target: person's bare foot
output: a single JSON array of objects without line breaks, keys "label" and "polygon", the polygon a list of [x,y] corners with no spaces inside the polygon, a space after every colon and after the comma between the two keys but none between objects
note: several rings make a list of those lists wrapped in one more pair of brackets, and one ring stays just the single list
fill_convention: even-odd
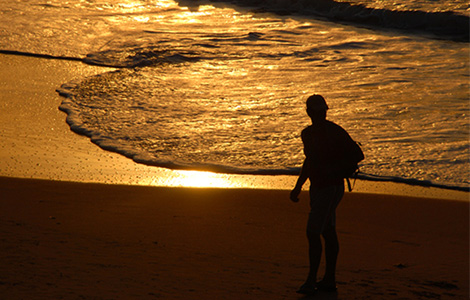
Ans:
[{"label": "person's bare foot", "polygon": [[328,292],[335,292],[337,291],[336,282],[333,280],[326,280],[324,279],[316,284],[316,288],[321,291]]},{"label": "person's bare foot", "polygon": [[301,286],[297,292],[297,293],[307,295],[311,295],[315,293],[316,291],[316,283],[311,281],[307,281]]}]

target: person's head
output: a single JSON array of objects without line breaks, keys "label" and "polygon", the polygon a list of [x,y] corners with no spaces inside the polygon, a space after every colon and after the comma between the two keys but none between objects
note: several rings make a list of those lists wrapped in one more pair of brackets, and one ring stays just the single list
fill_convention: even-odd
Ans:
[{"label": "person's head", "polygon": [[307,112],[308,116],[313,120],[311,121],[321,121],[326,119],[326,115],[329,108],[325,100],[321,95],[315,94],[308,98],[306,102],[307,106]]}]

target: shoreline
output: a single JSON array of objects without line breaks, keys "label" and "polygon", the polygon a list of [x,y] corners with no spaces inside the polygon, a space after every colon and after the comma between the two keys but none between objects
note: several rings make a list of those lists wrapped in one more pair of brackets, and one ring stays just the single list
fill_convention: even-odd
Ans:
[{"label": "shoreline", "polygon": [[[119,154],[103,150],[94,144],[86,137],[73,133],[65,122],[66,114],[57,109],[64,98],[55,91],[63,84],[97,74],[114,70],[114,68],[92,66],[76,61],[59,60],[17,55],[0,54],[0,64],[2,68],[0,78],[3,83],[0,87],[0,124],[2,128],[0,132],[0,176],[19,178],[32,178],[67,181],[154,186],[181,186],[268,189],[290,190],[295,184],[296,176],[274,176],[217,174],[206,172],[180,171],[148,166],[137,163]],[[470,201],[470,193],[464,192],[423,187],[387,182],[377,182],[357,180],[354,192],[430,197],[466,201]]]},{"label": "shoreline", "polygon": [[[54,91],[61,84],[111,69],[90,66],[75,62],[0,55],[0,151],[0,260],[0,295],[10,299],[268,299],[308,299],[295,294],[308,272],[307,244],[305,229],[309,209],[307,191],[302,191],[300,204],[288,201],[289,190],[297,179],[293,176],[250,176],[167,170],[138,164],[118,154],[102,150],[87,138],[73,133],[65,122],[66,115],[57,108],[63,99]],[[346,193],[337,211],[337,226],[341,247],[337,276],[339,291],[335,294],[320,294],[310,299],[348,300],[361,299],[469,299],[469,208],[468,193],[414,187],[401,184],[357,181],[353,193]],[[407,193],[415,197],[400,196]]]}]

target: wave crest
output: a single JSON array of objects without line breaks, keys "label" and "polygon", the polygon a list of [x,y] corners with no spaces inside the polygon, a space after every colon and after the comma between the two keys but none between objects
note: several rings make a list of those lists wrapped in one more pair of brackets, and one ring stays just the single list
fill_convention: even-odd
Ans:
[{"label": "wave crest", "polygon": [[[346,2],[338,2],[330,0],[236,0],[235,3],[242,6],[256,7],[255,12],[272,12],[283,15],[294,14],[311,15],[323,17],[333,21],[348,22],[363,26],[404,30],[408,32],[421,32],[434,35],[439,38],[461,41],[469,41],[469,29],[470,21],[469,17],[451,12],[429,12],[413,10],[392,10],[367,7],[361,4],[354,4]],[[226,2],[223,0],[212,0],[212,2]]]}]

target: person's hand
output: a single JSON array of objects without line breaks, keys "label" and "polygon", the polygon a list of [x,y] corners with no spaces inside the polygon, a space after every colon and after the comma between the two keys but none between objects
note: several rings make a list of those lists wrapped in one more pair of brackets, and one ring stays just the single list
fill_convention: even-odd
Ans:
[{"label": "person's hand", "polygon": [[299,198],[298,198],[301,191],[302,190],[298,188],[294,188],[291,192],[290,195],[290,199],[291,201],[297,203],[295,202],[299,202]]}]

